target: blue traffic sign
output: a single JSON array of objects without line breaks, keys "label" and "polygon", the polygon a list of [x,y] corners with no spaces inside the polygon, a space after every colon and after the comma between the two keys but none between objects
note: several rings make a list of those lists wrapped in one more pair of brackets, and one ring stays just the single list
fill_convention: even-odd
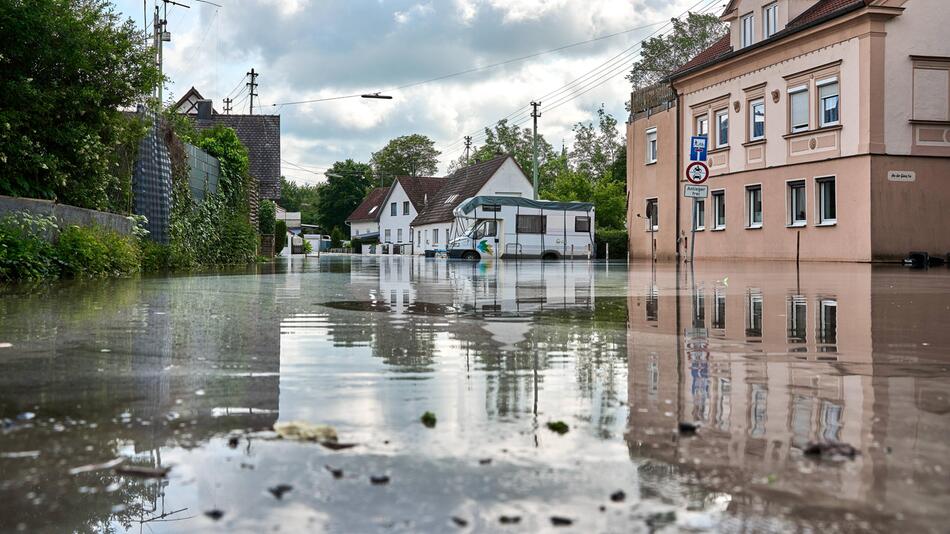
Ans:
[{"label": "blue traffic sign", "polygon": [[690,161],[707,161],[707,136],[691,136]]}]

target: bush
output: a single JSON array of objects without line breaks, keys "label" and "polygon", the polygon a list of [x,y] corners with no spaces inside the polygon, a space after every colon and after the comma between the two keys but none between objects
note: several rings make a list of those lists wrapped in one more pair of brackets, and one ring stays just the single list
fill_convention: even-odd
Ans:
[{"label": "bush", "polygon": [[217,264],[228,264],[251,263],[256,261],[257,255],[258,236],[248,221],[238,214],[231,214],[225,216],[221,224],[219,239],[217,246],[218,253]]},{"label": "bush", "polygon": [[344,236],[342,232],[338,227],[334,227],[330,234],[331,240],[331,248],[340,248],[343,240]]},{"label": "bush", "polygon": [[362,252],[362,241],[358,238],[353,238],[350,242],[350,246],[353,252],[358,254]]},{"label": "bush", "polygon": [[172,255],[171,246],[157,243],[147,240],[140,240],[141,256],[141,270],[144,272],[159,272],[171,270],[173,266],[171,259]]},{"label": "bush", "polygon": [[96,227],[83,227],[72,225],[61,231],[55,245],[55,255],[63,275],[81,277],[123,276],[138,272],[141,266],[141,251],[135,238],[121,235],[115,232]]},{"label": "bush", "polygon": [[303,250],[304,254],[312,254],[313,252],[313,247],[311,242],[305,239],[304,238],[303,245]]},{"label": "bush", "polygon": [[258,215],[260,235],[271,235],[275,233],[276,217],[276,206],[274,202],[269,200],[265,200],[260,203]]},{"label": "bush", "polygon": [[287,237],[287,231],[288,233],[286,222],[282,220],[278,220],[275,224],[274,234],[275,238],[274,251],[275,255],[281,252],[286,245]]},{"label": "bush", "polygon": [[609,243],[610,255],[610,259],[626,259],[628,251],[628,235],[626,230],[617,230],[597,229],[595,232],[596,256],[599,259],[604,259],[607,247],[605,246]]},{"label": "bush", "polygon": [[0,281],[33,280],[58,277],[58,267],[49,238],[57,229],[54,218],[36,216],[26,213],[17,212],[0,219]]}]

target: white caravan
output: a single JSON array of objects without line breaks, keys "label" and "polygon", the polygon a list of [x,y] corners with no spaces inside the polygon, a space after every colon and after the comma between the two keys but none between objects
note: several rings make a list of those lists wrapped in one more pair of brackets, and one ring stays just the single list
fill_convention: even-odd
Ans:
[{"label": "white caravan", "polygon": [[543,259],[576,258],[590,258],[594,256],[594,207],[592,203],[578,202],[558,202],[506,196],[476,196],[463,201],[453,212],[459,236],[450,242],[447,251],[448,257],[472,260],[494,258],[539,258]]}]

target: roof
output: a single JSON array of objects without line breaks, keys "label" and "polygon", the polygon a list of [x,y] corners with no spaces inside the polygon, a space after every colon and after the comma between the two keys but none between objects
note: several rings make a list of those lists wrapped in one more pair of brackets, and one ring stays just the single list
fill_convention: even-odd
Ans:
[{"label": "roof", "polygon": [[371,190],[353,212],[347,218],[345,222],[376,221],[381,211],[380,206],[387,195],[390,187],[378,187]]},{"label": "roof", "polygon": [[428,199],[432,199],[446,183],[444,178],[436,177],[419,177],[403,176],[396,178],[409,198],[417,213],[421,212],[425,206]]},{"label": "roof", "polygon": [[209,119],[194,119],[195,127],[200,130],[208,129],[220,125],[232,128],[241,142],[248,150],[250,174],[258,180],[260,198],[276,200],[280,198],[281,144],[280,115],[235,115],[215,114]]},{"label": "roof", "polygon": [[175,104],[174,108],[178,113],[189,114],[197,114],[197,102],[206,99],[197,90],[193,85]]},{"label": "roof", "polygon": [[[768,39],[734,52],[731,45],[730,33],[727,34],[672,73],[671,77],[675,78],[682,74],[714,63],[727,56],[732,56],[744,53],[760,43],[775,41],[802,30],[814,24],[837,17],[865,5],[867,0],[818,0],[817,2],[789,22],[786,27]],[[726,13],[735,8],[733,1],[727,7]]]},{"label": "roof", "polygon": [[454,220],[453,209],[463,201],[476,195],[511,155],[502,155],[489,160],[459,169],[444,179],[444,185],[434,197],[430,197],[430,201],[413,221],[412,226],[450,221]]},{"label": "roof", "polygon": [[514,206],[531,208],[543,210],[564,211],[578,211],[589,212],[593,211],[594,207],[593,203],[583,202],[568,202],[544,200],[538,200],[520,197],[483,195],[467,199],[460,205],[456,208],[455,212],[465,214],[469,213],[477,207],[489,205],[499,206],[503,205],[508,206]]}]

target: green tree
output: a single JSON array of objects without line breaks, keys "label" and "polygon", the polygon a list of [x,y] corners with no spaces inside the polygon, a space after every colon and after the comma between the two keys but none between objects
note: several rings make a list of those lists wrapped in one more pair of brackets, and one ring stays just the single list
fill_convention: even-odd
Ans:
[{"label": "green tree", "polygon": [[327,173],[328,180],[321,188],[317,203],[318,223],[322,228],[324,232],[331,232],[335,228],[344,228],[345,220],[362,201],[365,195],[372,186],[372,168],[367,164],[348,160],[334,163]]},{"label": "green tree", "polygon": [[385,184],[391,184],[395,176],[421,176],[434,175],[438,170],[438,157],[441,153],[434,148],[434,142],[426,136],[419,134],[414,134],[399,137],[388,142],[384,148],[372,154],[371,164],[378,181]]},{"label": "green tree", "polygon": [[304,224],[318,224],[318,213],[317,209],[321,186],[317,185],[303,184],[298,184],[288,180],[282,176],[281,179],[281,198],[277,204],[289,212],[301,212],[301,222]]},{"label": "green tree", "polygon": [[598,124],[595,126],[592,122],[586,123],[577,123],[573,129],[575,136],[573,148],[570,153],[571,162],[578,171],[586,174],[596,180],[618,178],[611,175],[612,168],[622,150],[625,145],[625,138],[618,132],[617,121],[613,116],[606,112],[602,104],[597,111]]},{"label": "green tree", "polygon": [[726,33],[726,25],[714,14],[689,13],[686,19],[672,19],[673,29],[671,33],[649,39],[642,44],[641,59],[635,63],[626,78],[632,85],[634,90],[641,89],[659,83],[684,64],[721,38]]},{"label": "green tree", "polygon": [[108,0],[47,0],[42,2],[0,1],[0,93],[4,96],[0,110],[0,193],[51,199],[84,207],[125,211],[129,209],[131,174],[123,171],[117,156],[120,146],[133,146],[145,130],[118,111],[145,98],[161,79],[146,42],[131,20],[123,21]]}]

